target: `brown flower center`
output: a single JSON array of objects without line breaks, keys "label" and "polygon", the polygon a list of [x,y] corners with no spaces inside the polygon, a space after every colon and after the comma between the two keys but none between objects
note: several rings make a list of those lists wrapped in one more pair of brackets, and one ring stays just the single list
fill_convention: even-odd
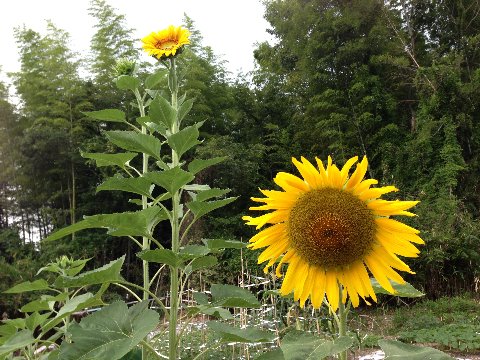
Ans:
[{"label": "brown flower center", "polygon": [[325,188],[310,191],[304,194],[297,200],[290,213],[287,224],[289,240],[291,245],[306,262],[329,269],[337,269],[347,267],[356,261],[361,259],[370,251],[375,240],[376,226],[373,213],[367,208],[366,204],[353,194],[339,189],[331,188]]},{"label": "brown flower center", "polygon": [[169,40],[165,41],[159,41],[155,44],[155,48],[159,49],[160,50],[170,50],[177,46],[178,42],[174,40]]}]

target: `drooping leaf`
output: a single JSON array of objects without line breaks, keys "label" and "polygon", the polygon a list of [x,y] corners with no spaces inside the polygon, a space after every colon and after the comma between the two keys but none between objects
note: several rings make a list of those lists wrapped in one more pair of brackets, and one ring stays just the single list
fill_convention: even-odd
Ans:
[{"label": "drooping leaf", "polygon": [[159,222],[168,218],[168,216],[162,208],[154,206],[140,211],[109,214],[103,214],[90,216],[86,216],[85,219],[74,224],[61,229],[45,238],[43,241],[47,241],[56,240],[81,230],[92,228],[104,228],[108,229],[108,233],[114,236],[144,236],[149,237],[153,228]]},{"label": "drooping leaf", "polygon": [[245,248],[247,244],[240,241],[235,240],[215,239],[202,239],[202,241],[208,248],[213,250],[222,249],[226,249],[235,248],[233,249]]},{"label": "drooping leaf", "polygon": [[193,174],[195,174],[208,167],[211,166],[215,165],[224,161],[229,158],[225,156],[226,157],[217,157],[209,159],[195,159],[191,162],[188,165],[188,170]]},{"label": "drooping leaf", "polygon": [[139,133],[135,131],[106,131],[105,133],[108,139],[114,144],[126,150],[130,151],[134,151],[140,153],[145,153],[153,157],[158,160],[160,159],[161,141],[152,135]]},{"label": "drooping leaf", "polygon": [[4,293],[8,293],[13,294],[18,293],[22,293],[31,291],[46,290],[50,289],[50,287],[47,281],[43,279],[39,279],[32,282],[28,281],[18,284],[9,289],[4,291]]},{"label": "drooping leaf", "polygon": [[126,75],[120,75],[116,80],[116,85],[119,89],[124,90],[134,90],[139,87],[140,83],[140,81],[136,78],[132,76]]},{"label": "drooping leaf", "polygon": [[89,359],[104,360],[114,360],[119,359],[131,350],[158,325],[159,315],[154,311],[147,308],[147,302],[138,303],[130,308],[123,302],[115,302],[105,308],[86,317],[78,324],[72,324],[69,329],[71,336],[72,343],[63,342],[60,348],[60,358],[64,360],[85,360]]},{"label": "drooping leaf", "polygon": [[158,96],[151,102],[149,110],[149,115],[152,121],[158,124],[163,124],[168,128],[166,129],[171,129],[173,124],[175,121],[177,116],[177,112],[166,99],[161,96]]},{"label": "drooping leaf", "polygon": [[222,196],[230,192],[230,189],[225,189],[213,188],[207,190],[198,192],[195,200],[198,201],[205,201],[210,199],[213,198]]},{"label": "drooping leaf", "polygon": [[118,259],[111,262],[99,268],[89,271],[80,274],[76,276],[59,276],[55,281],[55,286],[59,288],[76,287],[80,287],[89,285],[100,284],[104,283],[117,281],[121,280],[120,272],[125,258],[125,255]]},{"label": "drooping leaf", "polygon": [[215,284],[211,286],[212,302],[215,306],[233,307],[250,308],[256,308],[260,307],[260,304],[256,297],[249,291],[245,289],[236,286],[230,285]]},{"label": "drooping leaf", "polygon": [[104,109],[104,110],[85,112],[83,114],[93,119],[102,121],[115,122],[126,122],[126,119],[125,114],[123,111],[116,109]]},{"label": "drooping leaf", "polygon": [[17,350],[21,349],[33,343],[34,339],[32,331],[26,329],[20,331],[16,333],[7,340],[0,348],[0,356],[4,356],[12,353]]},{"label": "drooping leaf", "polygon": [[392,295],[402,297],[411,297],[411,298],[424,296],[425,294],[415,289],[412,285],[407,282],[404,284],[398,284],[392,280],[391,282],[392,286],[396,293],[391,294],[382,287],[375,278],[370,278],[373,289],[375,293],[380,294]]},{"label": "drooping leaf", "polygon": [[126,169],[126,165],[128,165],[131,160],[139,154],[135,153],[118,153],[114,154],[102,153],[87,153],[81,152],[82,157],[95,160],[97,167],[112,166],[117,166],[123,169]]},{"label": "drooping leaf", "polygon": [[191,109],[193,105],[194,101],[193,99],[188,99],[181,104],[178,111],[178,120],[180,124],[184,118],[189,112]]},{"label": "drooping leaf", "polygon": [[212,211],[222,207],[232,202],[238,198],[236,197],[232,197],[219,200],[205,202],[203,201],[193,201],[186,204],[188,208],[192,211],[196,218],[198,218]]},{"label": "drooping leaf", "polygon": [[353,341],[349,336],[340,337],[332,341],[323,339],[310,333],[296,330],[290,332],[283,338],[280,346],[285,360],[312,360],[323,359],[346,350],[353,345]]},{"label": "drooping leaf", "polygon": [[183,263],[183,259],[171,250],[167,249],[157,249],[153,250],[149,250],[143,251],[138,253],[137,256],[143,260],[157,263],[166,264],[173,267],[180,267]]},{"label": "drooping leaf", "polygon": [[214,266],[218,264],[218,259],[214,256],[212,256],[208,255],[210,256],[205,256],[197,258],[196,258],[189,264],[185,267],[184,271],[187,275],[193,272],[198,270],[203,269]]},{"label": "drooping leaf", "polygon": [[429,347],[413,346],[415,345],[406,344],[398,341],[382,339],[378,341],[378,345],[381,347],[385,354],[385,360],[407,360],[422,360],[426,359],[433,360],[454,360],[451,356],[440,351]]},{"label": "drooping leaf", "polygon": [[160,81],[166,77],[167,73],[166,69],[162,69],[148,76],[145,81],[145,88],[149,89],[153,89]]},{"label": "drooping leaf", "polygon": [[98,186],[96,191],[115,190],[134,193],[148,197],[150,197],[151,193],[151,182],[144,177],[126,178],[115,176],[107,179],[101,184]]},{"label": "drooping leaf", "polygon": [[179,158],[187,151],[196,145],[202,143],[198,140],[199,134],[198,127],[194,125],[186,127],[178,132],[169,136],[167,141],[171,148],[175,150],[178,154]]},{"label": "drooping leaf", "polygon": [[174,167],[174,168],[166,170],[159,172],[151,172],[144,174],[145,178],[162,187],[167,190],[171,194],[173,194],[185,185],[194,179],[194,176],[190,173],[183,170],[179,167]]},{"label": "drooping leaf", "polygon": [[236,328],[224,323],[213,321],[207,323],[208,328],[221,336],[221,340],[225,342],[232,342],[253,343],[270,342],[275,339],[275,334],[272,332],[263,331],[253,327],[249,328]]}]

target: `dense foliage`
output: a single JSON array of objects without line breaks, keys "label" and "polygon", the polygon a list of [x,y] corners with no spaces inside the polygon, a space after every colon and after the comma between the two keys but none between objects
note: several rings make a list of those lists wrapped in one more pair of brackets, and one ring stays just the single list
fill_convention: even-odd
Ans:
[{"label": "dense foliage", "polygon": [[[202,174],[204,181],[214,186],[232,188],[232,195],[241,197],[230,206],[197,224],[192,234],[200,240],[207,230],[218,237],[244,239],[251,235],[239,218],[249,207],[249,199],[280,170],[291,170],[290,156],[324,157],[330,153],[339,164],[354,155],[367,155],[370,160],[370,175],[382,182],[396,184],[405,199],[421,199],[411,223],[421,230],[426,243],[420,258],[409,262],[419,275],[409,280],[424,288],[430,298],[474,290],[480,276],[479,176],[480,157],[480,4],[475,0],[397,1],[270,0],[266,2],[266,15],[276,42],[259,44],[255,52],[256,68],[249,77],[239,73],[234,79],[211,48],[205,45],[192,20],[186,17],[185,23],[192,33],[192,44],[180,60],[188,64],[182,75],[181,89],[196,99],[190,116],[193,122],[209,119],[201,130],[205,141],[196,151],[201,158],[228,156],[229,160]],[[93,259],[89,266],[97,267],[126,253],[124,278],[131,279],[140,276],[138,263],[131,251],[129,241],[111,237],[100,231],[85,231],[53,245],[33,242],[55,229],[74,223],[85,215],[123,211],[128,200],[121,196],[95,192],[95,187],[114,172],[108,168],[97,169],[80,157],[80,152],[111,152],[100,134],[113,126],[87,120],[82,112],[122,107],[127,114],[134,111],[129,98],[114,89],[114,59],[126,57],[135,61],[139,56],[123,20],[104,0],[91,0],[90,14],[97,20],[96,32],[91,42],[91,56],[82,62],[69,48],[68,34],[48,22],[45,36],[32,29],[18,28],[16,34],[21,64],[20,71],[11,75],[21,103],[16,107],[9,102],[5,85],[0,85],[0,272],[9,282],[2,281],[2,289],[32,276],[39,265],[64,254]],[[222,263],[229,266],[221,276],[238,271],[238,262],[228,260],[228,251]],[[0,311],[11,310],[17,300],[2,296]]]}]

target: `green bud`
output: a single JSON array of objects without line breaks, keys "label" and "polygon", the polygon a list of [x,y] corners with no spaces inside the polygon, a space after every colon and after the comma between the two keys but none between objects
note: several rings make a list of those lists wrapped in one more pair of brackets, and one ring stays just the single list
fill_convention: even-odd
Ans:
[{"label": "green bud", "polygon": [[117,77],[123,75],[128,75],[130,76],[136,73],[136,65],[135,61],[130,60],[126,58],[122,58],[118,60],[117,60],[116,64],[114,68],[115,76]]}]

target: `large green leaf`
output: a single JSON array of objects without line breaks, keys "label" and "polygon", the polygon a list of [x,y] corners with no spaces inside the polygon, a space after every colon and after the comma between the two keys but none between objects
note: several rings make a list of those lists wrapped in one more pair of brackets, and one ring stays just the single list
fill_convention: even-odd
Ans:
[{"label": "large green leaf", "polygon": [[148,76],[145,81],[145,88],[149,89],[153,89],[161,80],[165,78],[168,72],[164,69],[162,69]]},{"label": "large green leaf", "polygon": [[18,284],[9,289],[4,291],[4,293],[12,293],[10,294],[18,293],[22,293],[31,291],[46,290],[50,289],[50,287],[47,281],[43,279],[39,279],[32,282],[28,281]]},{"label": "large green leaf", "polygon": [[375,278],[370,278],[373,289],[375,293],[380,294],[392,295],[402,297],[412,297],[410,298],[421,297],[425,295],[423,293],[415,289],[412,285],[407,282],[404,284],[398,284],[392,280],[391,282],[392,286],[396,293],[392,294],[383,288],[378,282]]},{"label": "large green leaf", "polygon": [[55,296],[49,295],[42,295],[41,297],[26,304],[21,307],[20,311],[27,313],[32,312],[39,311],[52,310],[55,304],[60,301],[65,301],[68,297],[68,293],[60,293]]},{"label": "large green leaf", "polygon": [[171,250],[167,249],[157,249],[153,250],[149,250],[143,251],[136,255],[143,260],[151,262],[166,264],[173,267],[179,267],[183,265],[183,259],[181,258]]},{"label": "large green leaf", "polygon": [[433,360],[452,360],[453,358],[447,354],[435,349],[428,347],[421,347],[403,343],[398,341],[382,339],[378,341],[378,345],[381,347],[385,354],[385,360],[422,360],[426,359]]},{"label": "large green leaf", "polygon": [[69,316],[75,312],[82,310],[86,308],[103,304],[101,300],[97,298],[91,293],[86,293],[74,297],[70,299],[61,307],[59,311],[54,318],[49,321],[42,326],[42,331],[46,332],[54,327],[60,323],[65,318]]},{"label": "large green leaf", "polygon": [[195,258],[204,256],[209,254],[211,250],[207,247],[202,245],[190,244],[180,249],[179,255],[183,258],[186,259],[193,259]]},{"label": "large green leaf", "polygon": [[159,124],[163,124],[169,129],[171,129],[173,124],[176,120],[177,112],[166,99],[160,96],[158,96],[151,102],[149,110],[149,115],[152,121]]},{"label": "large green leaf", "polygon": [[139,87],[140,83],[140,81],[136,78],[132,76],[126,75],[120,75],[116,80],[116,85],[119,89],[126,90],[134,90]]},{"label": "large green leaf", "polygon": [[263,331],[256,328],[236,328],[224,323],[213,321],[211,321],[206,324],[210,329],[221,336],[222,341],[227,342],[257,343],[266,342],[270,342],[274,340],[276,335],[272,332]]},{"label": "large green leaf", "polygon": [[115,176],[107,179],[101,184],[97,188],[97,192],[101,191],[110,190],[115,190],[134,193],[148,197],[150,197],[151,193],[151,187],[152,185],[150,181],[143,177],[130,178],[126,178]]},{"label": "large green leaf", "polygon": [[80,287],[90,285],[99,284],[117,281],[121,280],[120,272],[125,258],[125,255],[118,259],[113,261],[99,268],[89,271],[80,274],[76,276],[59,276],[55,281],[55,286],[59,288],[76,287]]},{"label": "large green leaf", "polygon": [[126,119],[125,114],[123,111],[116,109],[105,109],[103,110],[86,112],[82,113],[87,116],[96,120],[112,122],[126,122]]},{"label": "large green leaf", "polygon": [[143,236],[150,237],[152,229],[159,222],[168,218],[168,216],[162,208],[154,206],[140,211],[109,214],[103,214],[91,216],[86,216],[85,219],[67,227],[61,229],[45,238],[44,241],[56,240],[81,230],[92,228],[107,228],[110,235],[117,236]]},{"label": "large green leaf", "polygon": [[191,162],[188,164],[188,168],[189,172],[195,174],[208,167],[219,163],[224,161],[229,158],[227,157],[214,157],[216,158],[206,159],[195,159]]},{"label": "large green leaf", "polygon": [[228,309],[217,307],[210,305],[199,305],[197,306],[192,306],[187,308],[189,315],[192,316],[198,314],[203,314],[226,320],[233,320],[234,318]]},{"label": "large green leaf", "polygon": [[208,189],[203,191],[199,191],[196,196],[195,201],[205,201],[210,199],[213,198],[222,196],[230,192],[230,189],[226,189],[212,188],[213,189]]},{"label": "large green leaf", "polygon": [[255,360],[285,360],[285,358],[281,349],[279,348],[273,350],[262,353],[261,355],[255,358]]},{"label": "large green leaf", "polygon": [[205,256],[197,258],[196,258],[189,264],[185,267],[184,271],[187,275],[193,272],[198,270],[203,269],[214,266],[218,264],[218,259],[214,256],[212,256],[208,255],[210,256]]},{"label": "large green leaf", "polygon": [[33,313],[27,316],[26,315],[25,321],[26,327],[33,332],[37,327],[38,326],[42,324],[49,318],[52,313],[53,312],[46,312],[42,314],[38,312],[33,312]]},{"label": "large green leaf", "polygon": [[194,100],[192,99],[188,99],[180,105],[178,112],[178,119],[179,123],[181,123],[185,116],[188,114],[191,109],[194,102]]},{"label": "large green leaf", "polygon": [[139,154],[135,153],[118,153],[114,154],[104,153],[87,153],[81,152],[82,157],[95,160],[97,167],[112,166],[117,166],[123,169],[126,169],[126,165],[128,165],[131,160]]},{"label": "large green leaf", "polygon": [[198,126],[194,125],[186,127],[178,132],[168,137],[167,141],[171,148],[175,150],[178,154],[179,158],[187,151],[196,145],[202,143],[198,140],[199,134]]},{"label": "large green leaf", "polygon": [[232,197],[219,200],[205,202],[203,201],[193,201],[186,204],[188,208],[192,211],[196,218],[198,218],[212,211],[222,207],[232,202],[238,198],[236,197]]},{"label": "large green leaf", "polygon": [[115,302],[110,305],[86,317],[78,324],[72,324],[69,329],[71,336],[72,343],[63,342],[60,348],[60,359],[65,360],[114,360],[119,359],[131,350],[157,326],[159,319],[159,315],[154,311],[147,308],[148,304],[144,302],[135,305],[130,308],[123,302]]},{"label": "large green leaf", "polygon": [[158,160],[160,160],[160,156],[161,144],[160,140],[153,136],[152,135],[139,133],[135,131],[106,131],[105,133],[108,139],[114,144],[126,150],[130,151],[134,151],[140,153],[145,153],[153,157]]},{"label": "large green leaf", "polygon": [[296,330],[290,332],[282,339],[281,346],[285,360],[315,360],[322,359],[337,354],[350,348],[353,344],[353,340],[349,337],[346,336],[337,338],[333,341],[322,339],[310,333]]},{"label": "large green leaf", "polygon": [[194,177],[192,174],[183,170],[179,167],[174,167],[174,168],[166,170],[159,172],[151,172],[144,174],[145,178],[162,187],[167,190],[171,194],[173,194],[185,185],[192,181]]},{"label": "large green leaf", "polygon": [[245,289],[236,286],[230,285],[215,284],[211,286],[212,304],[216,306],[232,307],[251,308],[259,308],[260,304],[256,297],[249,291]]},{"label": "large green leaf", "polygon": [[11,354],[15,351],[23,348],[34,342],[33,333],[29,330],[21,330],[7,340],[0,348],[0,356]]},{"label": "large green leaf", "polygon": [[241,248],[245,248],[247,244],[240,241],[235,240],[215,239],[202,239],[202,241],[208,248],[213,250],[224,249],[228,249],[233,248],[237,249]]}]

